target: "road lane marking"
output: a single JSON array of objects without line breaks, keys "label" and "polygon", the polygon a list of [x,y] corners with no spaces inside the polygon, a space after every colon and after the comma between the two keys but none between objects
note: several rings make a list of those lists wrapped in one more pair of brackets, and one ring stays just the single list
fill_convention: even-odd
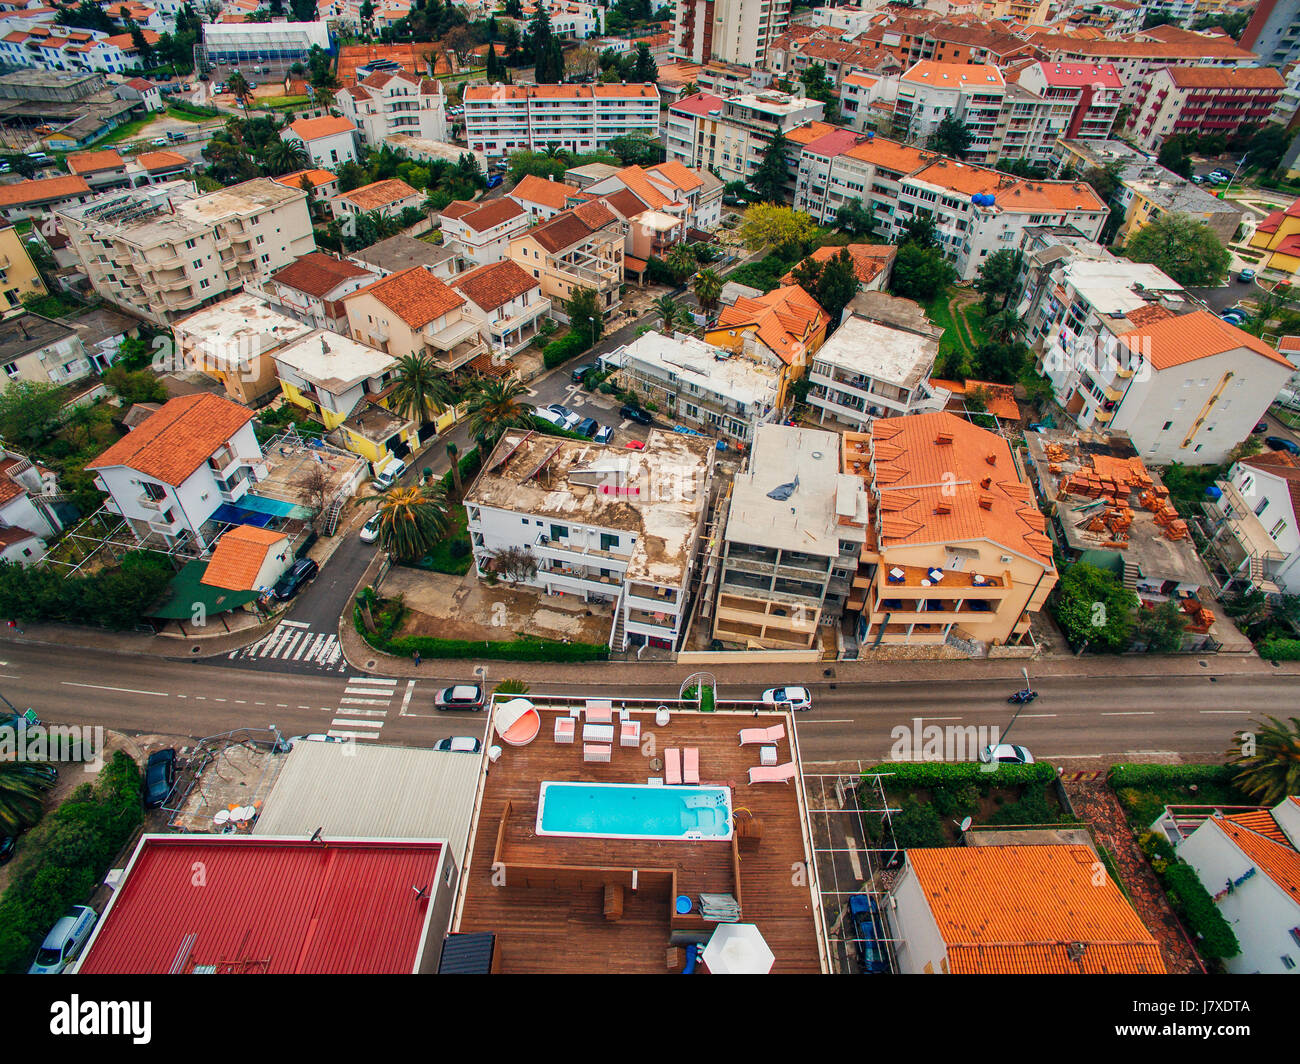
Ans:
[{"label": "road lane marking", "polygon": [[383,721],[378,721],[362,720],[346,718],[336,718],[330,722],[333,725],[373,728],[377,729],[383,727]]},{"label": "road lane marking", "polygon": [[812,719],[799,721],[799,726],[803,726],[809,724],[829,724],[852,723],[858,723],[853,719]]},{"label": "road lane marking", "polygon": [[306,629],[310,627],[309,623],[290,620],[284,620],[279,623],[286,626]]},{"label": "road lane marking", "polygon": [[415,687],[416,682],[413,678],[408,683],[404,698],[400,710],[399,715],[405,716],[411,701]]},{"label": "road lane marking", "polygon": [[375,739],[379,737],[375,733],[359,732],[346,730],[330,729],[327,734],[336,738],[351,739]]},{"label": "road lane marking", "polygon": [[385,717],[388,710],[371,710],[361,709],[350,705],[337,707],[336,712],[349,714],[354,716],[373,717]]},{"label": "road lane marking", "polygon": [[1125,711],[1121,712],[1103,712],[1099,715],[1106,716],[1125,716],[1148,715],[1155,715],[1155,711]]},{"label": "road lane marking", "polygon": [[160,697],[170,697],[171,692],[162,692],[132,689],[66,681],[61,681],[62,685],[93,689]]},{"label": "road lane marking", "polygon": [[1203,714],[1222,715],[1249,715],[1254,711],[1239,711],[1217,710],[1203,710],[1198,712]]},{"label": "road lane marking", "polygon": [[390,699],[371,699],[351,697],[344,697],[340,699],[340,705],[364,705],[385,706],[389,704]]},{"label": "road lane marking", "polygon": [[1056,718],[1057,714],[1022,714],[1020,719]]},{"label": "road lane marking", "polygon": [[397,678],[383,678],[368,676],[356,676],[348,678],[348,684],[359,683],[394,686],[399,682]]}]

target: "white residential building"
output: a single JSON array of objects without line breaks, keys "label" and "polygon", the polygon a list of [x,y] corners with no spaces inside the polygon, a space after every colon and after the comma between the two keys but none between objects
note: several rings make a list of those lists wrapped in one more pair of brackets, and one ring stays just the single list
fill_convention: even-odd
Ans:
[{"label": "white residential building", "polygon": [[95,369],[87,357],[79,332],[65,323],[30,312],[24,311],[0,321],[0,365],[4,372],[0,385],[7,386],[10,382],[19,381],[45,385],[72,383],[89,375]]},{"label": "white residential building", "polygon": [[1300,798],[1290,795],[1269,811],[1211,816],[1177,846],[1177,856],[1192,866],[1201,882],[1232,929],[1241,949],[1239,954],[1223,961],[1225,968],[1232,974],[1300,974]]},{"label": "white residential building", "polygon": [[281,138],[287,142],[297,142],[305,146],[314,167],[335,170],[344,163],[357,161],[356,141],[357,127],[348,118],[338,118],[326,115],[318,118],[299,118],[281,131]]},{"label": "white residential building", "polygon": [[456,248],[461,257],[476,265],[484,265],[496,262],[508,256],[510,239],[529,229],[530,215],[516,202],[508,197],[482,203],[469,201],[455,201],[443,210],[440,216],[445,246]]},{"label": "white residential building", "polygon": [[1300,470],[1282,452],[1268,451],[1237,461],[1225,477],[1216,482],[1221,495],[1206,502],[1207,511],[1213,522],[1209,553],[1223,566],[1225,586],[1237,585],[1240,590],[1258,590],[1268,595],[1300,595]]},{"label": "white residential building", "polygon": [[502,357],[512,355],[523,349],[538,333],[541,323],[551,312],[552,302],[542,295],[540,281],[508,258],[458,275],[449,284],[469,302],[471,309],[484,319],[493,353]]},{"label": "white residential building", "polygon": [[494,85],[466,87],[463,94],[466,141],[471,149],[492,158],[503,158],[516,149],[543,150],[551,143],[580,152],[596,151],[614,138],[634,133],[657,134],[660,117],[660,96],[654,84],[596,84],[592,85]]},{"label": "white residential building", "polygon": [[1109,140],[1118,110],[1123,102],[1124,82],[1112,64],[1056,63],[1039,62],[1031,64],[1017,75],[1019,85],[1049,102],[1052,108],[1051,117],[1066,119],[1064,138],[1084,140]]},{"label": "white residential building", "polygon": [[786,31],[790,15],[790,0],[681,0],[675,7],[672,54],[677,58],[700,64],[714,58],[737,66],[763,67],[772,41]]},{"label": "white residential building", "polygon": [[400,218],[408,208],[420,209],[426,196],[402,180],[394,178],[371,183],[332,197],[330,204],[336,218],[343,218],[374,213],[386,218]]},{"label": "white residential building", "polygon": [[0,559],[23,565],[33,564],[46,555],[47,541],[53,539],[65,526],[56,507],[60,492],[56,473],[31,461],[19,453],[0,448]]},{"label": "white residential building", "polygon": [[169,546],[189,541],[201,548],[212,546],[220,527],[212,518],[222,504],[238,502],[268,472],[252,426],[252,410],[206,392],[173,399],[85,466],[96,473],[96,486],[110,496],[104,506],[125,518],[138,542],[161,541]]},{"label": "white residential building", "polygon": [[848,315],[826,343],[812,355],[808,378],[812,386],[806,402],[815,410],[819,425],[828,417],[856,431],[865,431],[874,419],[942,409],[947,395],[935,397],[929,385],[938,351],[938,338]]},{"label": "white residential building", "polygon": [[725,98],[703,94],[686,97],[670,108],[664,124],[664,141],[667,157],[695,170],[712,170],[725,182],[748,179],[762,163],[769,143],[778,131],[784,134],[810,122],[821,122],[825,105],[821,102],[772,91]]},{"label": "white residential building", "polygon": [[996,133],[1006,88],[1002,73],[993,64],[960,64],[922,60],[900,75],[893,122],[894,134],[905,141],[923,143],[938,127],[945,117],[955,117],[967,126],[971,135],[971,145],[967,157],[973,162],[991,162],[996,160]]},{"label": "white residential building", "polygon": [[441,82],[431,78],[418,78],[403,71],[374,73],[350,87],[339,90],[335,97],[337,108],[358,130],[362,140],[367,145],[378,148],[389,135],[399,134],[436,142],[447,142],[446,101]]},{"label": "white residential building", "polygon": [[103,298],[157,324],[168,324],[243,287],[248,281],[265,281],[275,270],[316,249],[304,192],[267,179],[257,179],[199,196],[192,182],[180,181],[105,193],[80,206],[64,208],[56,213],[96,292]]},{"label": "white residential building", "polygon": [[[477,575],[493,571],[551,595],[576,595],[586,602],[615,604],[609,646],[618,652],[637,645],[677,650],[686,623],[692,572],[706,515],[716,446],[710,439],[652,430],[643,450],[632,451],[511,429],[504,434],[464,500]],[[523,563],[507,576],[503,554]]]}]

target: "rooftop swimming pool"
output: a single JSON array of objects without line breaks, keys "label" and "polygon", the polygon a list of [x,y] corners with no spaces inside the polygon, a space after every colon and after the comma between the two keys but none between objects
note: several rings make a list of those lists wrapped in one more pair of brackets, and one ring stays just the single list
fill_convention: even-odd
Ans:
[{"label": "rooftop swimming pool", "polygon": [[644,840],[692,840],[729,841],[734,834],[730,788],[558,782],[543,782],[540,789],[536,827],[537,835],[616,838]]}]

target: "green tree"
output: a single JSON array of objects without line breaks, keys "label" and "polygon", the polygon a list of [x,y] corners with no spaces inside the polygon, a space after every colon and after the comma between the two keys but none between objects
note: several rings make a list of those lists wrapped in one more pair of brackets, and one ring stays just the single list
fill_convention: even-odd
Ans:
[{"label": "green tree", "polygon": [[1233,749],[1229,751],[1229,762],[1239,770],[1234,779],[1236,786],[1262,804],[1272,806],[1293,795],[1300,794],[1300,718],[1290,717],[1288,723],[1269,715],[1266,723],[1257,721],[1247,730],[1238,735]]},{"label": "green tree", "polygon": [[855,237],[871,236],[874,232],[874,220],[869,211],[862,206],[861,198],[855,197],[848,202],[844,204],[837,210],[835,223],[836,228]]},{"label": "green tree", "polygon": [[451,390],[447,378],[438,368],[430,357],[420,352],[400,356],[394,367],[395,383],[390,399],[394,410],[412,419],[422,428],[427,424],[431,416],[444,408],[451,397]]},{"label": "green tree", "polygon": [[591,346],[597,342],[603,333],[604,322],[598,294],[593,288],[575,287],[567,303],[566,308],[572,330]]},{"label": "green tree", "polygon": [[658,164],[663,158],[663,150],[656,136],[646,132],[634,132],[611,138],[605,145],[606,149],[616,155],[624,165],[651,166]]},{"label": "green tree", "polygon": [[53,785],[42,764],[18,760],[0,760],[0,835],[16,836],[38,822],[42,815],[44,795]]},{"label": "green tree", "polygon": [[260,162],[270,176],[278,176],[308,169],[311,165],[311,156],[302,141],[279,140],[268,145],[260,155]]},{"label": "green tree", "polygon": [[666,263],[675,280],[679,284],[692,274],[697,266],[696,256],[688,244],[680,243],[673,246],[666,259]]},{"label": "green tree", "polygon": [[161,380],[150,369],[130,370],[123,366],[114,365],[104,375],[104,382],[127,404],[146,402],[161,403],[167,401],[167,392]]},{"label": "green tree", "polygon": [[1056,619],[1068,639],[1077,647],[1086,644],[1089,649],[1118,653],[1128,648],[1135,623],[1134,612],[1138,605],[1138,596],[1122,584],[1113,573],[1083,562],[1077,562],[1069,567],[1060,578],[1057,589]]},{"label": "green tree", "polygon": [[243,74],[236,70],[226,79],[226,90],[241,104],[247,107],[247,101],[251,94],[251,86]]},{"label": "green tree", "polygon": [[532,422],[531,411],[522,400],[527,394],[527,387],[514,378],[488,378],[478,383],[470,397],[467,409],[467,423],[470,433],[480,444],[480,454],[486,455],[506,430],[531,428]]},{"label": "green tree", "polygon": [[937,127],[926,139],[926,148],[954,158],[963,158],[970,148],[973,140],[972,132],[963,120],[952,114],[947,114],[941,120]]},{"label": "green tree", "polygon": [[890,289],[893,294],[925,303],[929,302],[949,285],[956,277],[956,272],[950,264],[946,262],[937,248],[928,248],[909,242],[899,246],[890,282]]},{"label": "green tree", "polygon": [[838,323],[844,309],[856,293],[860,284],[856,271],[856,264],[851,254],[844,248],[839,253],[826,261],[822,266],[815,289],[810,292],[828,315],[833,326]]},{"label": "green tree", "polygon": [[767,146],[763,159],[750,178],[749,185],[764,200],[778,204],[784,197],[784,192],[788,177],[787,155],[789,151],[789,143],[782,132],[778,131],[772,138]]},{"label": "green tree", "polygon": [[739,234],[746,247],[751,250],[769,248],[783,255],[803,255],[821,232],[810,215],[792,208],[769,203],[752,206],[747,212]]},{"label": "green tree", "polygon": [[916,214],[906,223],[898,240],[898,245],[911,244],[926,249],[938,249],[937,227],[933,217],[929,214]]},{"label": "green tree", "polygon": [[694,286],[694,292],[701,308],[710,313],[718,305],[723,285],[723,280],[717,272],[711,269],[702,269],[695,275]]},{"label": "green tree", "polygon": [[683,318],[689,319],[689,310],[681,304],[670,294],[664,294],[656,299],[651,306],[654,312],[660,316],[661,331],[670,335],[676,325],[684,323]]},{"label": "green tree", "polygon": [[638,83],[658,83],[658,69],[657,64],[652,54],[648,43],[642,42],[637,45],[633,80]]},{"label": "green tree", "polygon": [[437,541],[446,534],[451,525],[449,505],[441,488],[434,485],[420,487],[395,487],[384,496],[379,508],[379,540],[382,547],[400,561],[413,562],[425,556]]},{"label": "green tree", "polygon": [[1151,263],[1184,287],[1217,286],[1226,278],[1231,262],[1231,254],[1206,223],[1195,220],[1186,214],[1173,213],[1161,216],[1133,235],[1124,251],[1126,256],[1136,262]]},{"label": "green tree", "polygon": [[800,76],[805,96],[810,99],[827,104],[831,104],[835,100],[834,87],[827,76],[825,65],[815,62],[809,65]]},{"label": "green tree", "polygon": [[0,396],[0,437],[7,441],[24,440],[34,444],[43,439],[58,422],[65,397],[60,389],[48,382],[11,381]]},{"label": "green tree", "polygon": [[981,266],[974,286],[983,296],[983,303],[986,314],[991,315],[1006,309],[1012,298],[1019,291],[1019,277],[1023,262],[1023,254],[1020,250],[1001,249],[988,256]]},{"label": "green tree", "polygon": [[1183,633],[1187,625],[1187,616],[1175,599],[1169,599],[1150,609],[1143,608],[1138,610],[1135,631],[1137,641],[1144,643],[1148,652],[1157,653],[1168,653],[1178,650],[1181,646]]}]

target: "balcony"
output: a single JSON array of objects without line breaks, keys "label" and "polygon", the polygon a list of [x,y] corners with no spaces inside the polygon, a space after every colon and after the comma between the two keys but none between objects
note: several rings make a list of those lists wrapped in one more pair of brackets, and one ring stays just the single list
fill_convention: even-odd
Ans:
[{"label": "balcony", "polygon": [[[610,551],[587,545],[570,544],[563,541],[552,539],[545,535],[540,535],[534,540],[533,549],[541,557],[563,560],[569,558],[604,560],[616,563],[620,569],[625,569],[629,555],[620,555]],[[619,580],[620,576],[613,578],[605,578]],[[613,566],[605,565],[605,569]]]},{"label": "balcony", "polygon": [[[884,561],[879,567],[876,575],[877,597],[883,599],[904,599],[912,601],[945,594],[951,598],[958,589],[962,599],[998,599],[1007,596],[1012,585],[1012,579],[1008,570],[999,575],[961,570],[929,568],[906,565],[894,565]],[[941,573],[941,579],[936,581],[932,575],[935,571]],[[982,576],[983,583],[976,583],[975,576]]]},{"label": "balcony", "polygon": [[135,498],[136,505],[143,509],[155,511],[161,513],[164,508],[169,505],[169,500],[165,497],[161,499],[155,499],[147,493],[142,491]]},{"label": "balcony", "polygon": [[480,355],[488,352],[488,346],[477,333],[470,339],[465,340],[448,350],[425,343],[424,352],[437,367],[447,372],[455,370],[467,364]]}]

